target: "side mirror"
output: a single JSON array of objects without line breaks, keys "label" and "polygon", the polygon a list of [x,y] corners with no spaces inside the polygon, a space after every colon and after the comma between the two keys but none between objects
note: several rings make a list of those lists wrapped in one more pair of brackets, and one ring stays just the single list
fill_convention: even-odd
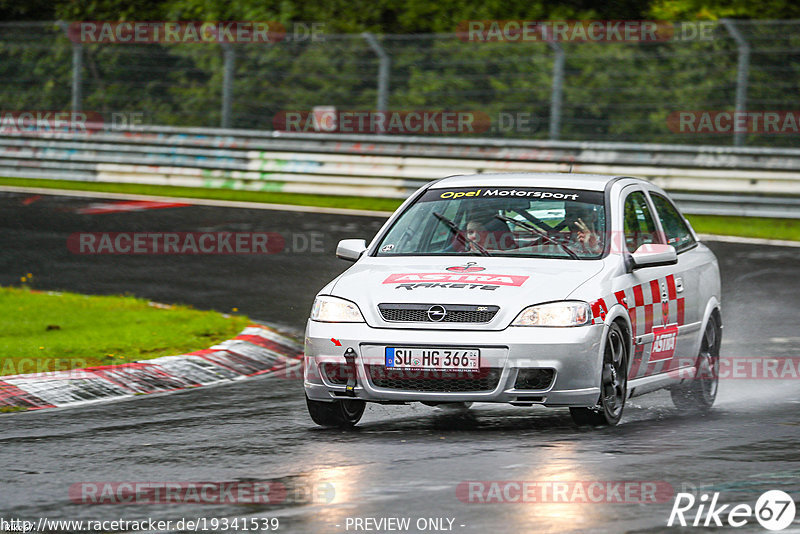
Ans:
[{"label": "side mirror", "polygon": [[366,241],[363,239],[349,239],[345,240],[342,240],[337,244],[336,255],[338,258],[354,262],[357,261],[366,250]]},{"label": "side mirror", "polygon": [[673,265],[677,263],[677,253],[674,247],[670,245],[660,244],[643,244],[632,254],[631,258],[632,270],[645,267]]}]

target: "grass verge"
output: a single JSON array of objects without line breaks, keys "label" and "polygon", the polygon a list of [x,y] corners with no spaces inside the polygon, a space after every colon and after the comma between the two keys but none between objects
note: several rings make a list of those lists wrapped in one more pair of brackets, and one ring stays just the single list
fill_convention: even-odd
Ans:
[{"label": "grass verge", "polygon": [[229,189],[218,189],[135,184],[16,178],[0,178],[0,185],[61,189],[87,191],[135,194],[171,197],[194,198],[309,206],[356,209],[379,211],[394,211],[403,201],[398,199],[374,198],[326,195],[319,195],[252,191]]},{"label": "grass verge", "polygon": [[771,239],[800,241],[800,219],[789,219],[721,216],[711,215],[690,215],[687,216],[696,232],[700,233]]},{"label": "grass verge", "polygon": [[206,348],[223,340],[234,337],[251,322],[244,316],[227,316],[217,312],[197,310],[186,306],[167,306],[128,296],[89,296],[72,293],[38,292],[25,287],[20,288],[2,287],[0,291],[0,308],[4,315],[0,328],[0,353],[2,357],[0,376],[115,364],[180,354]]},{"label": "grass verge", "polygon": [[[132,184],[15,178],[0,178],[0,185],[121,193],[174,197],[211,199],[340,208],[380,211],[394,211],[403,201],[396,199],[354,197],[344,196],[295,194],[274,192],[261,192],[226,189],[188,188],[181,187]],[[741,217],[705,215],[690,215],[688,217],[696,231],[702,233],[772,239],[800,241],[800,220],[788,219]]]}]

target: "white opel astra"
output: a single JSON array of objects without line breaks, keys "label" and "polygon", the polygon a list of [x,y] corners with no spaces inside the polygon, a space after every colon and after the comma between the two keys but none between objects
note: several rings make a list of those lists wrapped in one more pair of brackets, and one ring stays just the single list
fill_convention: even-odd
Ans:
[{"label": "white opel astra", "polygon": [[722,321],[718,262],[663,190],[638,178],[567,174],[481,174],[446,178],[429,184],[414,193],[390,218],[368,246],[364,240],[340,241],[336,255],[356,263],[318,292],[305,333],[304,385],[310,417],[321,426],[355,426],[368,403],[397,404],[415,403],[467,407],[476,401],[525,406],[568,407],[575,422],[584,425],[617,425],[627,398],[669,387],[675,405],[682,409],[710,410],[717,393]]}]

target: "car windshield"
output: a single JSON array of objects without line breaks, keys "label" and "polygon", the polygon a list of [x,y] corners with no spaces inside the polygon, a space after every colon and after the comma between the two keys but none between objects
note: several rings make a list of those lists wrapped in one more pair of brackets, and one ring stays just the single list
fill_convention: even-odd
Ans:
[{"label": "car windshield", "polygon": [[477,255],[562,258],[575,260],[599,258],[603,251],[606,220],[603,193],[596,191],[523,187],[473,187],[434,189],[428,190],[396,220],[379,245],[377,251],[377,256],[422,255]]}]

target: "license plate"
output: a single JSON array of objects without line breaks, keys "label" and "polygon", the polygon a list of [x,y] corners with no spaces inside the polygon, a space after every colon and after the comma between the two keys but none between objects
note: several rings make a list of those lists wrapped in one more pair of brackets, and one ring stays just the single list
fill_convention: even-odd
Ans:
[{"label": "license plate", "polygon": [[406,369],[441,369],[480,370],[480,361],[479,350],[475,349],[431,348],[416,348],[386,347],[385,352],[385,368]]}]

